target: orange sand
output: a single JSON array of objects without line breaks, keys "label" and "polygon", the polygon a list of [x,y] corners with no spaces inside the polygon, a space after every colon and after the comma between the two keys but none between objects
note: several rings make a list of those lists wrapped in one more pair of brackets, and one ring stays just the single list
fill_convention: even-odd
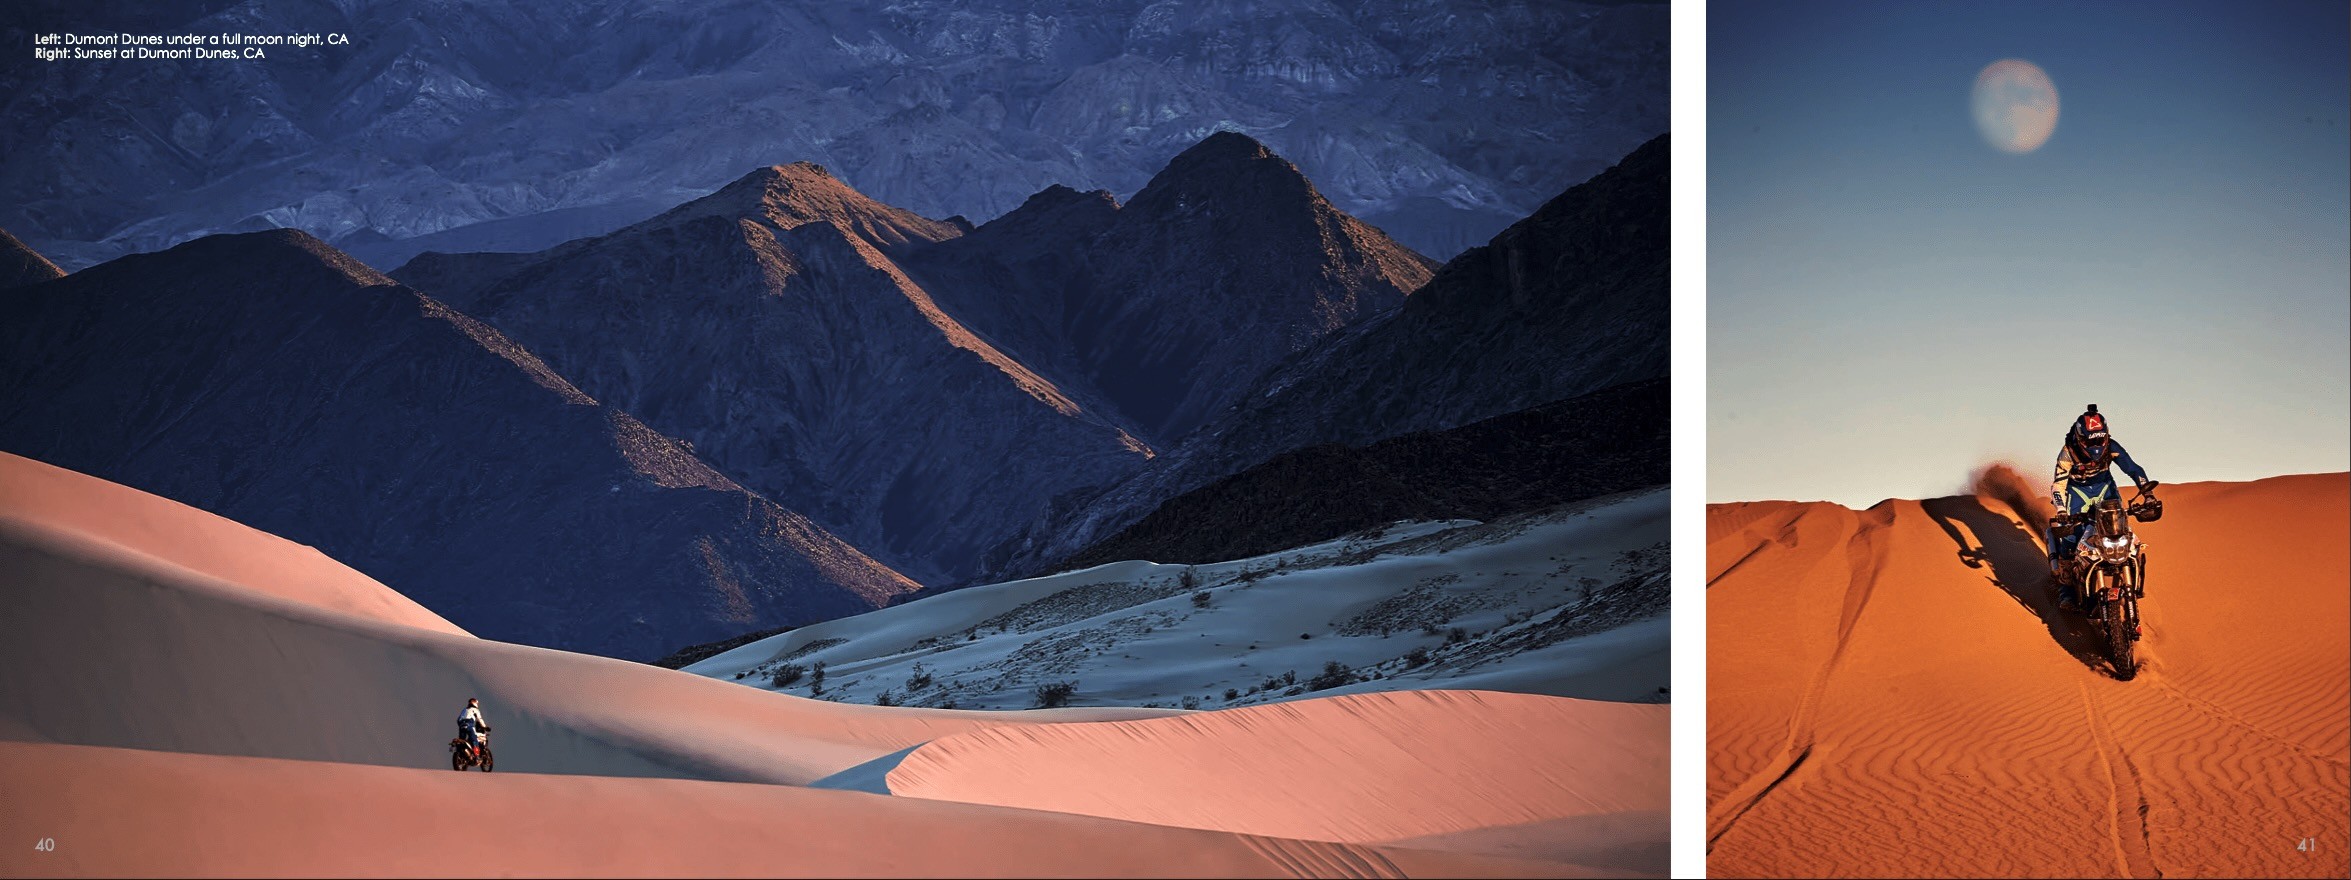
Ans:
[{"label": "orange sand", "polygon": [[[1510,859],[1300,841],[1141,825],[1097,818],[785,786],[507,773],[488,774],[0,742],[0,774],[11,796],[0,799],[0,825],[28,841],[0,852],[0,876],[950,876],[1041,877],[1544,876],[1558,866]],[[49,852],[32,848],[40,837],[55,841]]]},{"label": "orange sand", "polygon": [[1156,824],[1357,843],[1413,840],[1440,847],[1449,837],[1482,829],[1517,829],[1476,835],[1482,846],[1624,871],[1663,875],[1668,870],[1666,846],[1668,707],[1474,691],[1407,691],[1351,695],[1149,720],[996,728],[942,738],[918,748],[888,775],[895,794],[1112,817]]},{"label": "orange sand", "polygon": [[309,547],[254,530],[224,518],[130,488],[6,453],[0,453],[0,519],[16,519],[139,549],[169,563],[277,597],[346,614],[459,635],[467,633],[399,593]]},{"label": "orange sand", "polygon": [[1833,504],[1768,502],[1708,507],[1708,874],[1720,876],[2345,876],[2351,844],[2351,550],[2351,476],[2340,473],[2164,487],[2166,517],[2138,528],[2149,555],[2140,674],[2130,682],[2114,680],[2086,622],[2054,610],[2038,532],[2027,532],[2006,503],[1971,496],[1885,502],[1860,513]]},{"label": "orange sand", "polygon": [[[1650,724],[1650,749],[1663,750],[1662,709],[1464,692],[1294,703],[1231,722],[1224,714],[1120,709],[976,712],[847,705],[791,697],[656,667],[475,639],[315,551],[149,495],[0,454],[0,781],[0,827],[27,839],[0,848],[0,875],[1586,876],[1623,870],[1603,864],[1617,836],[1637,848],[1646,838],[1624,769],[1611,761],[1582,776],[1530,752],[1529,736],[1550,727],[1621,760],[1636,751],[1621,738]],[[1021,757],[1038,796],[1100,802],[1099,757],[1119,754],[1141,766],[1172,766],[1199,738],[1130,741],[1119,724],[1146,718],[1221,732],[1206,738],[1291,770],[1283,776],[1226,772],[1213,792],[1139,786],[1115,791],[1131,804],[1097,816],[797,787],[898,750],[945,738],[1066,724],[1076,772]],[[1461,800],[1459,792],[1426,790],[1374,804],[1343,799],[1362,774],[1387,774],[1512,798],[1469,821],[1426,823],[1414,811]],[[465,696],[480,696],[494,726],[500,773],[451,773],[444,746]],[[1300,798],[1347,817],[1361,841],[1295,841]],[[1001,778],[983,754],[961,750],[938,780]],[[1406,763],[1364,746],[1401,730],[1428,744]],[[1195,827],[1125,821],[1138,815],[1191,816],[1232,809],[1234,820]],[[1472,750],[1498,735],[1509,742],[1504,763]],[[1493,779],[1532,764],[1549,777]],[[1572,838],[1574,852],[1528,842]]]}]

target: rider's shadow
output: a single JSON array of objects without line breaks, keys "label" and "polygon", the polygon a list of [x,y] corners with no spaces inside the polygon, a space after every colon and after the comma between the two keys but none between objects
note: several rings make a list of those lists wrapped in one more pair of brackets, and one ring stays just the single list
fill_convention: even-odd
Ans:
[{"label": "rider's shadow", "polygon": [[[2085,616],[2059,608],[2040,539],[2012,520],[1989,510],[1974,496],[1934,498],[1921,503],[1925,511],[1957,545],[1959,561],[1971,568],[1988,569],[1987,578],[2021,606],[2042,621],[2054,642],[2084,665],[2101,674],[2109,674],[2101,637]],[[1981,544],[1972,546],[1967,537],[1972,533]]]}]

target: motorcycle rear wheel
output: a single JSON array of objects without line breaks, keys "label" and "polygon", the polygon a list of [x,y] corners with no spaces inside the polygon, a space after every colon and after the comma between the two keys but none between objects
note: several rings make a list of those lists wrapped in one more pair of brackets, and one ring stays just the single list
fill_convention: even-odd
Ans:
[{"label": "motorcycle rear wheel", "polygon": [[468,769],[464,753],[460,750],[453,749],[451,754],[452,768],[455,771],[463,771]]}]

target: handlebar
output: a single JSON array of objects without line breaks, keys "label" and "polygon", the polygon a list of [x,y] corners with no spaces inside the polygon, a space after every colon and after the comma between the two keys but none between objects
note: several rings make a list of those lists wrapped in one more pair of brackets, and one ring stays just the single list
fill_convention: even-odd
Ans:
[{"label": "handlebar", "polygon": [[[2143,509],[2161,504],[2154,491],[2161,485],[2159,481],[2149,479],[2144,487],[2137,487],[2137,493],[2125,506],[2126,512],[2135,514]],[[2050,521],[2052,525],[2058,527],[2077,525],[2091,520],[2091,514],[2087,512],[2076,514],[2059,508],[2052,515]]]}]

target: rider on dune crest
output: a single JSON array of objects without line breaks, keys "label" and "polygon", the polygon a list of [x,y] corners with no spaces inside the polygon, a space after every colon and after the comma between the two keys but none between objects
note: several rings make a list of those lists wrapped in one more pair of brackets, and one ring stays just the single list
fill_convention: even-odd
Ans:
[{"label": "rider on dune crest", "polygon": [[[2110,434],[2106,419],[2093,402],[2074,422],[2064,440],[2056,461],[2050,495],[2058,512],[2079,515],[2088,513],[2109,497],[2119,497],[2111,466],[2118,465],[2132,479],[2141,493],[2157,485]],[[2059,534],[2059,527],[2052,525],[2048,543],[2052,574],[2061,586],[2061,602],[2070,605],[2077,604],[2076,591],[2068,573],[2072,567],[2062,563],[2070,559],[2091,526],[2086,518]]]},{"label": "rider on dune crest", "polygon": [[478,698],[469,698],[466,706],[458,718],[460,736],[468,745],[478,749],[481,744],[480,734],[491,730],[479,708]]}]

